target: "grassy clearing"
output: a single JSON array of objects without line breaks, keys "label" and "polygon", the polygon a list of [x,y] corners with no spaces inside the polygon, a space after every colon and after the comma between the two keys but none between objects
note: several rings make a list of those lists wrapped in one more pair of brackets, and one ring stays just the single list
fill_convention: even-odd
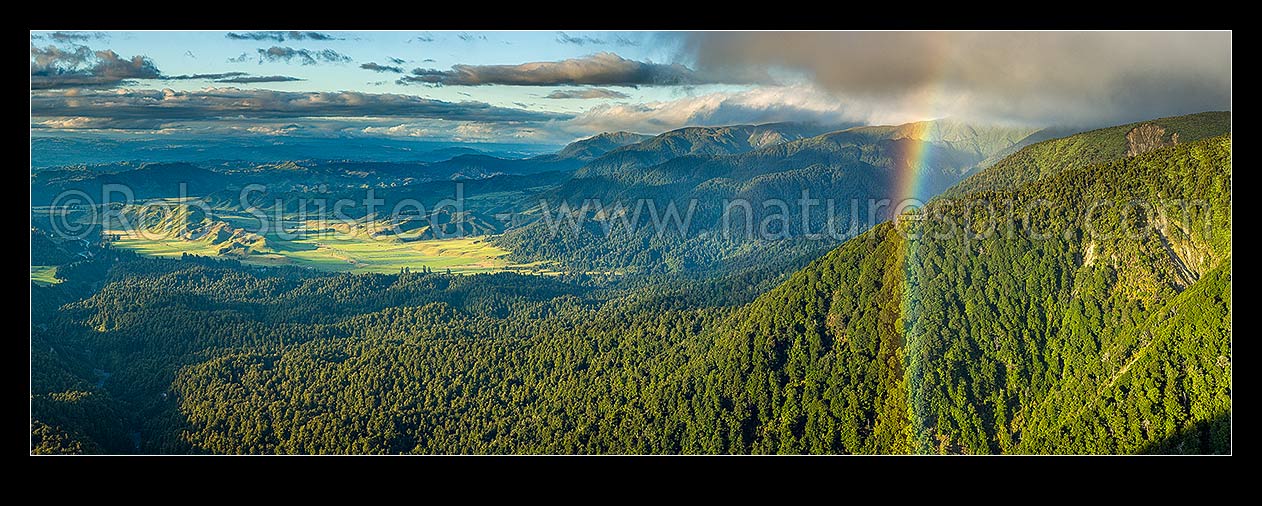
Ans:
[{"label": "grassy clearing", "polygon": [[214,233],[196,241],[177,235],[175,227],[160,227],[155,231],[122,231],[111,225],[109,233],[119,234],[119,239],[112,242],[113,247],[135,251],[143,255],[161,257],[177,257],[185,253],[206,256],[225,256],[256,265],[291,265],[335,272],[397,273],[404,268],[417,271],[427,268],[438,272],[467,273],[495,272],[507,270],[547,273],[549,264],[511,264],[506,259],[509,252],[493,245],[483,236],[443,239],[419,239],[426,236],[427,226],[409,229],[395,235],[380,235],[385,229],[366,227],[298,220],[292,217],[268,216],[268,227],[261,227],[258,217],[238,211],[215,209],[213,219],[226,224],[230,230],[248,230],[260,234],[245,242],[249,247],[244,249],[228,241],[213,239]]},{"label": "grassy clearing", "polygon": [[63,282],[55,277],[57,266],[30,266],[30,277],[32,281],[41,286],[47,286]]},{"label": "grassy clearing", "polygon": [[185,253],[206,256],[217,256],[220,248],[205,241],[191,241],[178,238],[166,237],[151,233],[143,233],[136,231],[127,232],[118,230],[111,230],[107,233],[119,234],[119,238],[111,243],[113,247],[134,251],[142,255],[160,257],[178,257]]},{"label": "grassy clearing", "polygon": [[353,235],[330,233],[322,233],[288,241],[268,237],[267,241],[274,253],[261,255],[252,255],[243,261],[273,265],[284,264],[297,265],[332,271],[395,273],[406,267],[412,270],[420,270],[424,267],[439,271],[450,269],[453,273],[493,272],[505,269],[509,264],[502,258],[509,253],[488,243],[483,237],[423,240],[408,242],[369,237],[365,234]]},{"label": "grassy clearing", "polygon": [[[324,232],[294,238],[271,234],[266,236],[267,250],[245,256],[234,257],[247,264],[264,265],[292,265],[336,272],[398,273],[404,266],[414,271],[427,267],[434,271],[461,273],[496,272],[512,267],[504,258],[509,252],[492,245],[482,237],[404,241],[370,237],[366,234],[351,234]],[[177,257],[184,253],[208,256],[219,256],[219,247],[206,241],[192,241],[174,237],[160,237],[150,234],[122,234],[119,240],[113,242],[113,247],[135,251],[143,255],[162,257]]]}]

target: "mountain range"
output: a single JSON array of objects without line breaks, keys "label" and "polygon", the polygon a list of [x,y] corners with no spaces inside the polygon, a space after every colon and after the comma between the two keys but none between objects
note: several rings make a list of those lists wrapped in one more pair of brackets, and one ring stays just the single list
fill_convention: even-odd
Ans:
[{"label": "mountain range", "polygon": [[[168,261],[100,247],[87,259],[59,253],[58,284],[32,287],[32,438],[35,452],[276,453],[849,453],[1016,454],[1231,453],[1231,113],[1210,112],[1081,132],[1010,127],[988,128],[946,121],[824,131],[798,124],[689,128],[649,137],[620,133],[586,139],[557,153],[507,162],[461,156],[415,169],[462,175],[380,187],[387,200],[444,195],[460,186],[473,203],[468,210],[517,261],[552,262],[565,269],[553,277],[503,273],[460,276],[422,270],[385,274],[334,274],[193,256]],[[157,165],[87,176],[36,172],[41,192],[146,175],[141,194],[159,196],[167,182]],[[917,202],[858,216],[762,205],[802,200],[804,190],[820,200]],[[651,213],[633,214],[637,202],[695,210],[689,234],[659,233]],[[350,182],[327,191],[278,176],[267,191],[289,208],[305,195],[357,191]],[[177,165],[208,188],[244,181],[236,170]],[[723,201],[753,204],[736,226],[755,235],[723,234]],[[219,235],[236,233],[202,215],[190,216]],[[523,216],[502,226],[491,216],[510,211]],[[43,251],[64,252],[33,228]],[[812,236],[828,226],[845,234]],[[394,169],[358,167],[371,175]]]}]

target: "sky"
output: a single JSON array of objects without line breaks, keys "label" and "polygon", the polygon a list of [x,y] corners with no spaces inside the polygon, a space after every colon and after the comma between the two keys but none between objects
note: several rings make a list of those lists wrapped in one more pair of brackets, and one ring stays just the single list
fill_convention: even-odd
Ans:
[{"label": "sky", "polygon": [[610,130],[653,134],[686,126],[799,121],[826,124],[894,124],[941,118],[987,123],[1050,126],[1098,126],[1208,110],[1231,110],[1231,32],[795,32],[373,31],[299,31],[31,31],[31,125],[33,133],[137,137],[190,136],[211,139],[221,136],[375,137],[462,142],[510,142],[554,146]]}]

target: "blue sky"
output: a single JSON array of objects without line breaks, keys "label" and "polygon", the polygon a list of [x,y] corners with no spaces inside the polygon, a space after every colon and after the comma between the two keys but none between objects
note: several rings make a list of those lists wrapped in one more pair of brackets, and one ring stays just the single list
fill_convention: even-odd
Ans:
[{"label": "blue sky", "polygon": [[[241,71],[261,75],[288,75],[305,80],[252,86],[289,91],[332,91],[352,90],[379,93],[419,94],[448,101],[463,101],[476,92],[478,100],[501,106],[513,106],[516,101],[544,109],[577,112],[592,104],[576,100],[557,101],[542,99],[552,89],[514,86],[488,86],[473,90],[450,87],[424,89],[394,83],[396,76],[359,69],[360,64],[371,62],[411,69],[419,67],[446,69],[457,64],[485,65],[564,60],[606,51],[634,60],[665,62],[678,59],[678,45],[671,37],[649,32],[517,31],[472,32],[464,31],[398,31],[320,32],[341,40],[287,40],[283,42],[227,39],[224,31],[152,31],[148,32],[107,32],[108,38],[86,44],[94,49],[109,48],[122,55],[147,55],[166,74],[174,75]],[[352,62],[308,65],[280,62],[259,62],[256,57],[244,62],[229,62],[244,53],[252,55],[261,47],[272,45],[316,50],[331,49],[352,58]],[[637,89],[620,89],[635,101],[668,100],[680,96],[678,89],[641,87]],[[193,90],[206,86],[206,81],[156,83],[162,87],[180,90]],[[725,85],[711,85],[689,91],[693,93],[740,88]],[[563,36],[584,41],[580,44],[557,42]],[[406,60],[401,64],[393,64],[390,58]]]},{"label": "blue sky", "polygon": [[374,136],[472,142],[563,143],[603,131],[626,130],[652,134],[684,126],[799,121],[833,124],[890,124],[947,117],[978,122],[1052,125],[1101,124],[1230,107],[1230,32],[717,32],[457,31],[259,32],[233,31],[55,32],[31,32],[32,130],[43,136],[64,133],[137,136],[196,135]]}]

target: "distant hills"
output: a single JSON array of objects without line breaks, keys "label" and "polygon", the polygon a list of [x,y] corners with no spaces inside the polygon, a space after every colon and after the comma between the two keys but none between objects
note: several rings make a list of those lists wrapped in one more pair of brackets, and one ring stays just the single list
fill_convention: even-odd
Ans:
[{"label": "distant hills", "polygon": [[[494,274],[462,276],[404,267],[394,274],[339,274],[194,256],[169,261],[47,236],[43,224],[55,215],[33,211],[32,252],[48,259],[58,282],[32,286],[32,453],[400,453],[1031,454],[1230,453],[1232,449],[1232,137],[1229,113],[1206,113],[1143,122],[1046,139],[1057,132],[982,128],[944,122],[856,128],[759,143],[745,127],[665,133],[663,139],[597,141],[571,151],[587,161],[576,170],[411,182],[377,187],[385,202],[446,197],[459,188],[471,197],[467,211],[482,232],[499,231],[485,221],[503,211],[519,211],[524,219],[493,240],[565,266],[545,275]],[[351,195],[363,189],[294,187],[304,174],[385,182],[391,166],[295,164],[206,168],[193,165],[117,166],[98,172],[66,167],[32,176],[43,183],[147,176],[153,185],[169,183],[162,170],[210,179],[257,169],[277,181],[266,195],[293,213],[313,195]],[[726,236],[711,226],[677,237],[647,229],[603,236],[602,227],[630,218],[626,209],[582,207],[593,196],[613,201],[698,202],[697,224],[714,217],[716,200],[743,198],[757,205],[745,221],[775,237]],[[897,213],[887,208],[868,224],[790,210],[778,221],[760,203],[800,198],[804,189],[821,198],[923,198],[923,206]],[[266,239],[240,234],[225,220],[181,208],[179,215],[132,214],[164,231],[239,250]],[[591,220],[550,237],[542,197]],[[801,232],[831,223],[853,233],[812,240]],[[216,211],[230,207],[234,191],[221,189],[208,198]]]},{"label": "distant hills", "polygon": [[[564,227],[552,234],[556,220],[538,220],[496,239],[520,261],[554,258],[578,268],[630,268],[651,271],[715,271],[760,264],[799,248],[819,252],[887,218],[895,206],[887,204],[869,213],[868,199],[927,198],[951,186],[994,158],[1039,138],[1038,130],[1029,128],[976,127],[946,120],[885,127],[859,127],[823,133],[814,127],[792,124],[681,129],[665,133],[646,141],[616,149],[575,171],[572,179],[522,206],[541,206],[546,201],[553,212],[564,202],[571,211],[588,207],[573,216],[587,226],[582,231]],[[659,234],[650,224],[653,210],[640,213],[634,234],[610,236],[604,232],[611,222],[627,223],[625,217],[609,220],[607,209],[621,204],[628,215],[647,202],[661,215],[672,205],[682,214],[695,204],[692,234]],[[749,202],[751,209],[725,222],[723,202]],[[751,232],[776,241],[777,251],[748,245],[761,243]],[[799,203],[805,193],[818,201],[814,210],[804,212]],[[723,235],[722,227],[742,232],[736,240]],[[835,232],[823,238],[806,236],[823,234],[826,230]]]}]

